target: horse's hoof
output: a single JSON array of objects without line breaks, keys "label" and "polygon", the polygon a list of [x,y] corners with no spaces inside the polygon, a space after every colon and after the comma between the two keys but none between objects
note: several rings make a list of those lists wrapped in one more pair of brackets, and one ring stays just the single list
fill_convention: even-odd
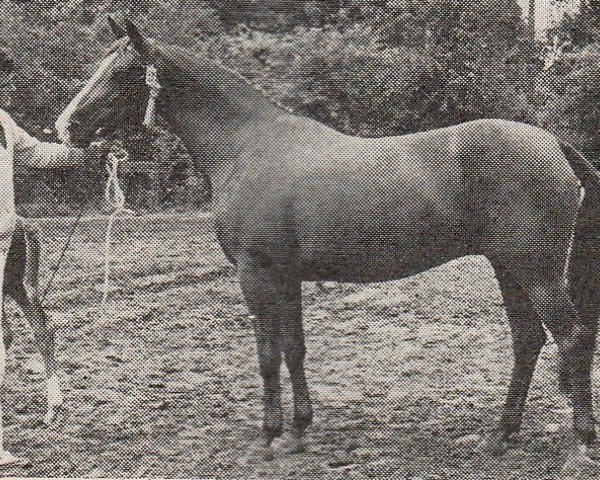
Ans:
[{"label": "horse's hoof", "polygon": [[56,416],[56,409],[53,407],[48,407],[48,409],[44,417],[44,424],[47,426],[51,425]]},{"label": "horse's hoof", "polygon": [[46,425],[50,425],[55,417],[56,413],[62,405],[64,401],[64,397],[60,387],[58,375],[54,374],[47,379],[47,412],[44,418],[44,422]]},{"label": "horse's hoof", "polygon": [[62,405],[54,406],[49,405],[43,420],[44,425],[48,427],[49,426],[58,422],[64,418],[64,414],[66,413],[66,409]]},{"label": "horse's hoof", "polygon": [[504,435],[498,433],[494,433],[485,437],[476,447],[476,453],[488,455],[499,456],[503,454],[508,450],[509,446],[508,441],[504,437]]},{"label": "horse's hoof", "polygon": [[587,460],[589,464],[593,464],[600,465],[600,444],[597,440],[588,445],[578,445],[577,451],[584,456]]},{"label": "horse's hoof", "polygon": [[301,435],[297,434],[292,434],[289,439],[286,446],[286,452],[290,454],[299,454],[305,452],[305,444]]},{"label": "horse's hoof", "polygon": [[600,463],[597,456],[598,452],[598,447],[594,445],[588,447],[582,444],[580,444],[570,450],[567,454],[566,460],[559,476],[560,480],[578,480],[582,478],[589,478],[585,475],[588,473],[597,473],[600,467]]},{"label": "horse's hoof", "polygon": [[60,383],[57,375],[55,374],[48,378],[47,383],[47,404],[49,409],[52,407],[58,407],[62,405],[64,401],[64,397],[60,387]]},{"label": "horse's hoof", "polygon": [[54,413],[53,409],[49,409],[46,413],[43,421],[46,426],[49,426],[52,422],[54,418]]},{"label": "horse's hoof", "polygon": [[273,461],[275,457],[274,456],[273,448],[270,446],[266,446],[268,447],[264,447],[262,454],[262,459],[267,462]]}]

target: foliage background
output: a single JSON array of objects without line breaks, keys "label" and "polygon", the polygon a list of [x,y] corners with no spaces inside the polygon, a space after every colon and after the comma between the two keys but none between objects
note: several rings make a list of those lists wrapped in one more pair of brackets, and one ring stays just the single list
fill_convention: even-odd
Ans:
[{"label": "foliage background", "polygon": [[[8,81],[0,81],[0,107],[9,110],[23,127],[44,140],[56,140],[49,128],[72,96],[81,88],[112,38],[105,20],[107,15],[133,18],[149,35],[216,57],[267,90],[274,97],[303,115],[314,117],[345,132],[362,135],[404,134],[486,117],[499,117],[529,122],[548,128],[585,151],[598,165],[600,140],[596,130],[600,120],[600,84],[597,80],[600,51],[600,3],[593,0],[584,1],[578,13],[568,16],[548,32],[549,41],[532,40],[517,0],[135,0],[0,0],[0,77],[3,64],[13,63],[17,73]],[[208,196],[205,183],[177,140],[164,131],[149,140],[140,135],[125,140],[134,157],[124,176],[129,202],[138,209],[203,209]],[[16,181],[21,213],[32,215],[71,213],[80,205],[101,198],[104,171],[100,169],[57,173],[21,171]]]}]

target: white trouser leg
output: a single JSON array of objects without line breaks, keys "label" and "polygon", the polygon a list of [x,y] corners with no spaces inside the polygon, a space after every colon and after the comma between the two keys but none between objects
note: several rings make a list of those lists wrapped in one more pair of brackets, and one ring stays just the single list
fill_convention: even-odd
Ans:
[{"label": "white trouser leg", "polygon": [[47,410],[46,414],[44,418],[44,423],[47,425],[51,424],[54,417],[58,408],[62,405],[63,401],[63,395],[60,386],[58,375],[55,373],[47,379]]}]

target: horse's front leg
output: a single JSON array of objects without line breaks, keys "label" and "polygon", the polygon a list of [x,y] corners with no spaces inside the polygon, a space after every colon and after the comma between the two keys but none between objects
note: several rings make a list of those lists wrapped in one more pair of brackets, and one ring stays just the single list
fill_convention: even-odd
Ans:
[{"label": "horse's front leg", "polygon": [[[42,355],[45,367],[47,387],[47,411],[43,421],[47,424],[54,418],[56,410],[62,405],[63,398],[57,374],[58,366],[55,357],[55,331],[49,327],[48,318],[38,297],[39,277],[39,269],[41,249],[37,230],[20,219],[15,231],[7,259],[4,286],[4,293],[12,298],[21,308],[33,331],[37,348]],[[8,326],[8,321],[2,324]]]},{"label": "horse's front leg", "polygon": [[260,372],[263,379],[264,391],[263,401],[264,405],[264,458],[270,460],[273,456],[271,445],[274,438],[280,436],[283,430],[283,418],[281,404],[280,368],[281,362],[280,322],[281,314],[280,308],[282,301],[278,275],[275,268],[261,265],[252,260],[239,263],[241,287],[250,312],[253,316],[253,324],[255,332]]},{"label": "horse's front leg", "polygon": [[282,313],[280,323],[282,346],[292,385],[294,404],[293,426],[290,453],[297,453],[304,451],[303,438],[304,432],[312,422],[313,412],[305,374],[304,362],[305,356],[305,345],[302,316],[301,280],[291,271],[282,281],[283,295]]}]

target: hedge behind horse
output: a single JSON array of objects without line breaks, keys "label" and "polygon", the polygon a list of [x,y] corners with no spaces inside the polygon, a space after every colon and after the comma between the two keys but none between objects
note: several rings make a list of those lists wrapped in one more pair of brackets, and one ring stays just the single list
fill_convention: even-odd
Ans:
[{"label": "hedge behind horse", "polygon": [[[301,307],[301,281],[379,282],[406,277],[465,255],[484,255],[490,260],[499,281],[513,335],[515,364],[500,424],[486,442],[494,451],[502,448],[508,436],[518,430],[537,357],[545,341],[544,323],[557,341],[560,352],[560,385],[574,403],[574,426],[579,444],[587,448],[595,439],[590,373],[598,318],[597,285],[600,179],[592,167],[574,149],[560,143],[552,134],[530,125],[500,120],[483,120],[411,135],[382,138],[362,138],[344,135],[314,120],[288,113],[237,75],[213,61],[144,37],[130,21],[126,32],[111,21],[118,39],[90,82],[62,114],[56,125],[64,141],[86,145],[97,129],[140,124],[149,91],[143,79],[148,66],[156,67],[162,88],[156,106],[211,181],[218,239],[228,258],[238,266],[241,286],[254,320],[260,370],[264,383],[264,432],[266,448],[283,430],[280,377],[282,357],[290,371],[294,400],[293,434],[298,446],[313,414],[304,369],[305,350]],[[586,195],[582,205],[582,185]]]}]

